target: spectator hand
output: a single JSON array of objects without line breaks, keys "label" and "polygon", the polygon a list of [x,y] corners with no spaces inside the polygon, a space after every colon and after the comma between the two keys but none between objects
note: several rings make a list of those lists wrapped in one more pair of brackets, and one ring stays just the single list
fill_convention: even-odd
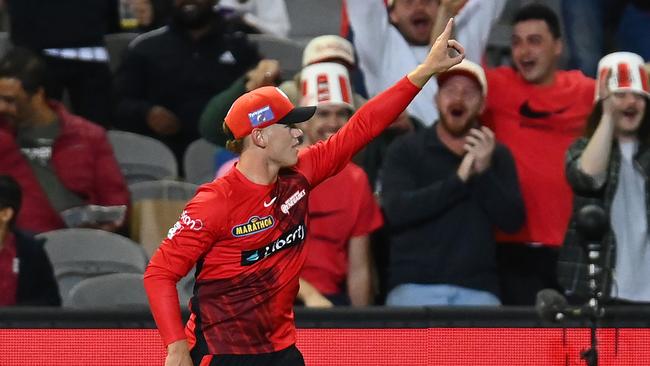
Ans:
[{"label": "spectator hand", "polygon": [[146,118],[147,125],[156,133],[163,136],[172,135],[178,132],[180,128],[180,123],[175,115],[170,111],[164,107],[160,106],[153,106],[149,111]]},{"label": "spectator hand", "polygon": [[473,127],[466,138],[466,143],[464,147],[468,154],[474,156],[473,172],[478,174],[482,173],[489,168],[491,164],[491,160],[495,147],[495,137],[493,132],[487,127],[484,126],[479,129]]},{"label": "spectator hand", "polygon": [[598,94],[599,98],[602,102],[603,116],[609,118],[605,118],[606,121],[611,121],[618,118],[617,108],[614,107],[614,103],[611,92],[609,89],[609,82],[612,76],[612,70],[608,68],[604,70],[604,74],[599,78],[598,83]]},{"label": "spectator hand", "polygon": [[263,59],[258,64],[255,69],[249,71],[246,75],[248,80],[245,85],[247,92],[263,86],[274,86],[279,77],[280,73],[279,63],[277,60]]},{"label": "spectator hand", "polygon": [[[446,70],[462,61],[465,55],[463,46],[458,42],[450,38],[453,27],[453,17],[448,22],[443,32],[436,39],[429,53],[424,61],[413,71],[408,76],[409,80],[418,87],[423,87],[432,76]],[[451,56],[450,53],[458,53]]]},{"label": "spectator hand", "polygon": [[462,182],[467,182],[471,175],[472,175],[474,162],[475,158],[473,154],[466,153],[457,171],[458,176]]}]

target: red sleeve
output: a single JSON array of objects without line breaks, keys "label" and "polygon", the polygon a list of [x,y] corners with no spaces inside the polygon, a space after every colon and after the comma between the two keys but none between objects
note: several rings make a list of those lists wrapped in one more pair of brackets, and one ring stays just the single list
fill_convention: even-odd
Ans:
[{"label": "red sleeve", "polygon": [[371,190],[371,188],[365,173],[362,169],[357,167],[359,173],[355,176],[355,180],[358,182],[355,186],[356,195],[359,207],[356,219],[351,236],[358,236],[367,235],[380,228],[383,224],[383,217],[380,209]]},{"label": "red sleeve", "polygon": [[215,242],[222,229],[221,220],[225,219],[226,207],[222,204],[226,201],[213,191],[202,190],[190,201],[181,214],[178,221],[169,231],[167,236],[152,257],[144,275],[144,283],[151,310],[165,345],[186,338],[183,325],[176,286],[177,282],[188,273],[202,255],[208,251]]},{"label": "red sleeve", "polygon": [[312,188],[327,178],[334,175],[344,168],[356,153],[378,135],[400,115],[421,89],[409,81],[405,76],[393,86],[369,100],[365,105],[361,107],[339,131],[327,140],[313,145],[301,151],[296,169],[302,173],[309,181]]},{"label": "red sleeve", "polygon": [[95,196],[97,201],[91,203],[102,205],[127,205],[129,202],[129,194],[127,186],[105,132],[102,130],[94,142],[95,159],[94,170],[94,185],[96,192]]}]

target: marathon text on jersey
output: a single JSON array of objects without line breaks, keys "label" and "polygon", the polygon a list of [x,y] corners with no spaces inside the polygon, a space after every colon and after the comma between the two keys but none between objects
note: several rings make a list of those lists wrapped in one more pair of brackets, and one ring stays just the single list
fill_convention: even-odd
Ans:
[{"label": "marathon text on jersey", "polygon": [[261,218],[256,216],[249,218],[248,222],[234,226],[232,229],[232,236],[239,237],[256,234],[272,227],[276,224],[273,216],[269,215]]},{"label": "marathon text on jersey", "polygon": [[270,243],[260,248],[244,251],[241,252],[241,266],[248,266],[256,263],[268,257],[273,255],[282,250],[296,246],[299,244],[303,243],[306,236],[306,228],[304,222],[301,223],[291,228],[277,239]]},{"label": "marathon text on jersey", "polygon": [[256,234],[265,230],[271,228],[275,225],[275,219],[270,215],[265,217],[254,216],[249,219],[248,218],[248,222],[234,226],[232,229],[232,235],[237,237],[251,235]]}]

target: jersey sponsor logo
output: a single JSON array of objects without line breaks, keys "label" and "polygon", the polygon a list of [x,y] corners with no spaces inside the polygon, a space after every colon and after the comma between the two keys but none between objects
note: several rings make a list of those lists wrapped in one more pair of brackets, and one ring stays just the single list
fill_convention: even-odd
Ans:
[{"label": "jersey sponsor logo", "polygon": [[248,116],[252,126],[255,127],[265,122],[273,120],[275,116],[272,110],[269,105],[267,105],[259,109],[248,114]]},{"label": "jersey sponsor logo", "polygon": [[270,215],[261,218],[258,216],[254,216],[250,218],[246,223],[236,225],[232,229],[232,235],[236,237],[241,237],[256,234],[272,227],[275,225],[275,219]]},{"label": "jersey sponsor logo", "polygon": [[536,110],[531,107],[529,102],[527,99],[520,107],[519,112],[521,116],[531,119],[545,119],[550,117],[555,114],[561,114],[568,110],[569,106],[552,111]]},{"label": "jersey sponsor logo", "polygon": [[195,231],[200,231],[203,227],[203,222],[199,219],[192,219],[188,214],[185,209],[181,214],[179,220],[175,223],[173,227],[169,229],[167,236],[168,239],[171,239],[177,234],[185,228],[188,228]]},{"label": "jersey sponsor logo", "polygon": [[299,201],[306,195],[306,193],[305,189],[301,189],[303,190],[297,191],[290,197],[281,205],[281,210],[284,214],[288,214],[290,209]]},{"label": "jersey sponsor logo", "polygon": [[285,232],[277,239],[261,248],[244,251],[241,252],[241,266],[250,266],[281,251],[298,245],[304,242],[306,235],[306,228],[303,221],[301,223],[291,228]]}]

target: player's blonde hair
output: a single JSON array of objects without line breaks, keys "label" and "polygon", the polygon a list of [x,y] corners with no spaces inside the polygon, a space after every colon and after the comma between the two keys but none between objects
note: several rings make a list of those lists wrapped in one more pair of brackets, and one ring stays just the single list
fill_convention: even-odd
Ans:
[{"label": "player's blonde hair", "polygon": [[244,145],[243,138],[235,139],[232,133],[225,122],[222,123],[222,128],[227,138],[226,145],[225,145],[228,150],[234,153],[239,154],[243,151]]}]

